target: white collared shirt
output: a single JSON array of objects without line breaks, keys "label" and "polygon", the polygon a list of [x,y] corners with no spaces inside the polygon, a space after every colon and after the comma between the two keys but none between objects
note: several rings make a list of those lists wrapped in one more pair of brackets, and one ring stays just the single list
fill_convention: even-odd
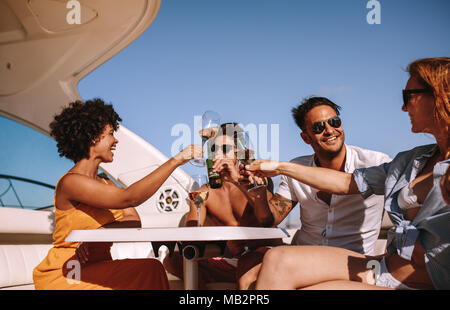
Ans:
[{"label": "white collared shirt", "polygon": [[[292,240],[292,245],[326,245],[344,248],[368,255],[372,254],[375,248],[375,243],[378,237],[381,224],[384,201],[384,197],[379,195],[372,195],[364,200],[361,194],[349,195],[332,195],[329,205],[317,197],[317,190],[292,178],[282,175],[277,194],[300,204],[300,212],[301,228],[297,231]],[[345,172],[352,173],[356,169],[367,167],[376,166],[392,160],[388,155],[375,151],[363,149],[355,146],[346,145]],[[309,166],[316,166],[313,155],[294,158],[291,162]]]}]

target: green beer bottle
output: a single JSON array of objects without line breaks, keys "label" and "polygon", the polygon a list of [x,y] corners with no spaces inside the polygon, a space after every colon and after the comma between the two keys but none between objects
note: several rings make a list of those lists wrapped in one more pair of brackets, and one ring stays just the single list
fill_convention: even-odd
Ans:
[{"label": "green beer bottle", "polygon": [[216,172],[214,172],[212,168],[214,163],[213,163],[212,159],[208,158],[206,161],[208,176],[209,182],[209,186],[214,189],[220,188],[222,185],[222,179],[220,173]]}]

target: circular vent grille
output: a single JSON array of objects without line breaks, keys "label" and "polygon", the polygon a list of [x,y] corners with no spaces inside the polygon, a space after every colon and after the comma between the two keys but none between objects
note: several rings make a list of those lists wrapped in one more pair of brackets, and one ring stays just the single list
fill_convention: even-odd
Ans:
[{"label": "circular vent grille", "polygon": [[180,196],[176,190],[174,189],[168,188],[164,190],[160,193],[160,194],[157,201],[157,207],[160,211],[165,212],[171,212],[175,210],[176,210],[180,203]]}]

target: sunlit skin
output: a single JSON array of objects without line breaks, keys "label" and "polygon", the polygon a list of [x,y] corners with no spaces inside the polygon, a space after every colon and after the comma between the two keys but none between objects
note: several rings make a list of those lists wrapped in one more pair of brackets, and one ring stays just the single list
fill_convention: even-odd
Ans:
[{"label": "sunlit skin", "polygon": [[[247,200],[241,191],[233,182],[237,182],[240,177],[238,165],[238,161],[235,154],[234,142],[232,138],[226,135],[221,135],[214,140],[215,150],[213,160],[215,164],[213,168],[220,173],[224,182],[221,188],[215,189],[209,189],[209,195],[205,205],[201,207],[201,225],[205,222],[206,216],[208,216],[208,220],[213,222],[220,226],[237,226],[239,220],[242,215],[247,204]],[[197,222],[197,213],[196,208],[192,208],[188,216],[187,222],[193,221]],[[223,153],[222,145],[230,145],[234,147],[227,153]]]},{"label": "sunlit skin", "polygon": [[[300,134],[303,141],[307,144],[311,145],[315,153],[315,158],[319,166],[341,171],[343,171],[345,166],[346,150],[344,146],[345,136],[342,125],[336,128],[330,125],[327,120],[338,116],[336,111],[331,107],[327,105],[320,105],[313,108],[306,113],[304,121],[304,128]],[[241,278],[239,283],[240,289],[244,289],[253,288],[260,269],[262,259],[264,255],[263,253],[249,253],[239,261],[251,267],[247,273]],[[273,210],[278,209],[280,205],[284,205],[284,212],[271,212],[274,219],[273,225],[277,225],[288,215],[290,210],[295,206],[296,202],[286,199],[279,195],[275,195],[268,202],[269,207]],[[328,192],[317,190],[317,196],[326,203],[330,205],[332,194]],[[320,133],[316,133],[312,130],[314,123],[325,121],[325,129]],[[250,174],[250,179],[258,175]],[[273,174],[268,176],[274,176],[277,174]],[[258,177],[265,177],[261,175]]]},{"label": "sunlit skin", "polygon": [[[432,93],[417,93],[415,94],[410,94],[410,98],[407,107],[402,106],[402,111],[407,112],[410,118],[412,127],[410,131],[417,133],[429,133],[434,135],[440,146],[440,149],[447,150],[440,153],[439,156],[440,159],[446,159],[450,157],[448,137],[445,133],[444,134],[433,118],[434,100]],[[450,169],[448,169],[446,175],[444,175],[440,183],[444,199],[450,205]],[[407,82],[405,89],[422,89],[427,87],[420,83],[416,78],[412,77]]]},{"label": "sunlit skin", "polygon": [[[247,185],[239,183],[243,178],[239,170],[239,162],[237,156],[233,138],[226,135],[221,135],[214,140],[215,150],[213,160],[214,163],[213,170],[220,173],[224,184],[218,189],[209,188],[209,194],[205,204],[200,205],[200,222],[201,226],[207,225],[222,226],[258,226],[259,224],[256,218],[248,207],[249,201],[246,195],[247,189]],[[212,278],[219,282],[232,282],[236,281],[234,273],[227,272],[219,268],[210,266],[206,261],[200,261],[199,266],[199,289],[206,289],[206,278]],[[182,266],[182,259],[178,252],[170,257],[166,257],[164,261],[164,267],[171,273],[181,278],[183,274]],[[248,241],[242,242],[238,241],[226,243],[232,253],[236,254],[240,253],[245,245],[249,245],[267,244],[267,241],[259,240],[254,242]],[[189,212],[186,218],[185,226],[197,226],[198,218],[197,207],[191,202]],[[222,151],[222,145],[228,145],[233,146],[226,154]],[[256,178],[258,183],[262,182],[261,178]]]},{"label": "sunlit skin", "polygon": [[[329,119],[337,116],[337,114],[332,107],[325,105],[321,105],[310,110],[305,116],[305,130],[300,134],[305,143],[311,145],[322,166],[333,166],[333,163],[341,163],[345,157],[345,150],[344,145],[345,135],[342,126],[335,128],[330,125],[326,122]],[[312,125],[317,122],[321,122],[324,121],[326,126],[323,132],[319,134],[315,134],[312,130]]]},{"label": "sunlit skin", "polygon": [[[325,105],[321,105],[310,110],[305,116],[305,125],[306,129],[300,134],[304,142],[311,145],[315,153],[316,158],[322,168],[323,167],[343,171],[345,164],[346,150],[344,146],[345,138],[344,130],[342,126],[335,128],[326,122],[329,119],[337,116],[336,112],[332,107]],[[313,123],[325,121],[325,130],[319,134],[315,134],[312,130]],[[319,198],[329,204],[331,200],[331,193],[320,191],[316,191]]]},{"label": "sunlit skin", "polygon": [[[407,112],[410,118],[412,127],[411,126],[411,131],[415,133],[429,133],[434,135],[439,128],[434,127],[436,124],[433,118],[434,104],[434,98],[432,93],[414,93],[409,95],[410,97],[407,107],[402,106],[402,111]],[[410,78],[407,83],[405,89],[422,89],[427,87],[422,84],[415,78]]]},{"label": "sunlit skin", "polygon": [[[55,207],[61,210],[69,210],[75,208],[79,203],[103,209],[123,209],[123,218],[115,222],[106,225],[103,227],[140,227],[140,217],[134,208],[152,196],[175,169],[195,157],[203,156],[203,147],[191,145],[170,159],[149,175],[125,189],[117,187],[111,180],[106,184],[101,178],[97,176],[100,163],[108,163],[113,161],[115,148],[119,141],[115,138],[112,126],[107,124],[101,134],[93,140],[89,149],[89,157],[79,160],[59,182],[55,195]],[[81,263],[86,263],[89,259],[89,250],[88,243],[81,243],[77,250],[76,255]],[[91,246],[99,247],[103,244],[97,243]],[[105,248],[110,245],[105,243]]]},{"label": "sunlit skin", "polygon": [[114,135],[114,130],[110,124],[106,125],[104,130],[100,136],[93,141],[93,146],[90,150],[90,158],[96,158],[100,162],[108,163],[113,161],[114,151],[118,142]]},{"label": "sunlit skin", "polygon": [[[411,263],[396,254],[386,257],[386,262],[388,269],[395,278],[402,282],[407,281],[414,283],[419,287],[427,289],[434,288],[426,270],[423,250],[417,240],[416,242]],[[434,96],[430,93],[419,93],[417,94],[411,94],[407,107],[402,106],[402,111],[407,112],[410,118],[412,126],[411,131],[417,133],[429,133],[434,135],[437,141],[442,141],[442,134],[433,117],[434,109]],[[438,151],[427,163],[423,169],[410,184],[410,185],[420,204],[424,202],[433,185],[433,169],[436,162],[443,160],[445,155]],[[416,78],[412,77],[407,82],[405,89],[419,89],[426,87],[418,82]],[[421,207],[406,210],[405,218],[409,220],[414,220]]]},{"label": "sunlit skin", "polygon": [[[256,285],[256,289],[294,289],[298,288],[321,289],[344,289],[348,288],[375,289],[371,282],[371,272],[364,267],[367,262],[373,258],[333,247],[280,247],[270,250],[266,255]],[[433,169],[436,163],[449,157],[449,143],[448,132],[443,131],[434,119],[435,99],[432,93],[416,93],[411,95],[407,106],[401,109],[410,116],[413,133],[431,133],[436,139],[439,150],[429,160],[410,185],[419,203],[423,203],[433,185]],[[284,174],[324,191],[345,194],[357,194],[358,190],[351,175],[335,171],[296,165],[291,163],[279,162],[271,162],[267,165],[267,161],[257,160],[248,167],[249,171],[259,176]],[[424,251],[416,240],[411,261],[406,260],[395,254],[386,256],[386,265],[394,278],[409,286],[422,289],[434,289],[425,266]],[[411,76],[404,89],[421,89],[426,88],[415,78]],[[413,220],[420,208],[406,210],[405,219]],[[448,173],[441,180],[441,188],[447,186]],[[334,259],[328,262],[329,257]]]}]

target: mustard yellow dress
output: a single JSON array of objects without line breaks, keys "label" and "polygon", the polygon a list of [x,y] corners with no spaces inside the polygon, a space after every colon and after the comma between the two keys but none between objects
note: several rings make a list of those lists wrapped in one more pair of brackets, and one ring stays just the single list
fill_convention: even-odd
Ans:
[{"label": "mustard yellow dress", "polygon": [[142,289],[146,290],[163,289],[169,289],[168,279],[163,266],[158,259],[134,259],[112,260],[110,252],[111,243],[96,243],[96,247],[89,247],[89,262],[84,264],[79,264],[75,254],[76,249],[80,243],[64,241],[71,231],[77,229],[97,229],[106,224],[119,220],[123,217],[123,210],[94,208],[80,203],[77,207],[67,210],[62,210],[55,208],[55,229],[53,235],[53,246],[40,264],[33,269],[33,278],[36,289],[53,290],[133,290]]}]

